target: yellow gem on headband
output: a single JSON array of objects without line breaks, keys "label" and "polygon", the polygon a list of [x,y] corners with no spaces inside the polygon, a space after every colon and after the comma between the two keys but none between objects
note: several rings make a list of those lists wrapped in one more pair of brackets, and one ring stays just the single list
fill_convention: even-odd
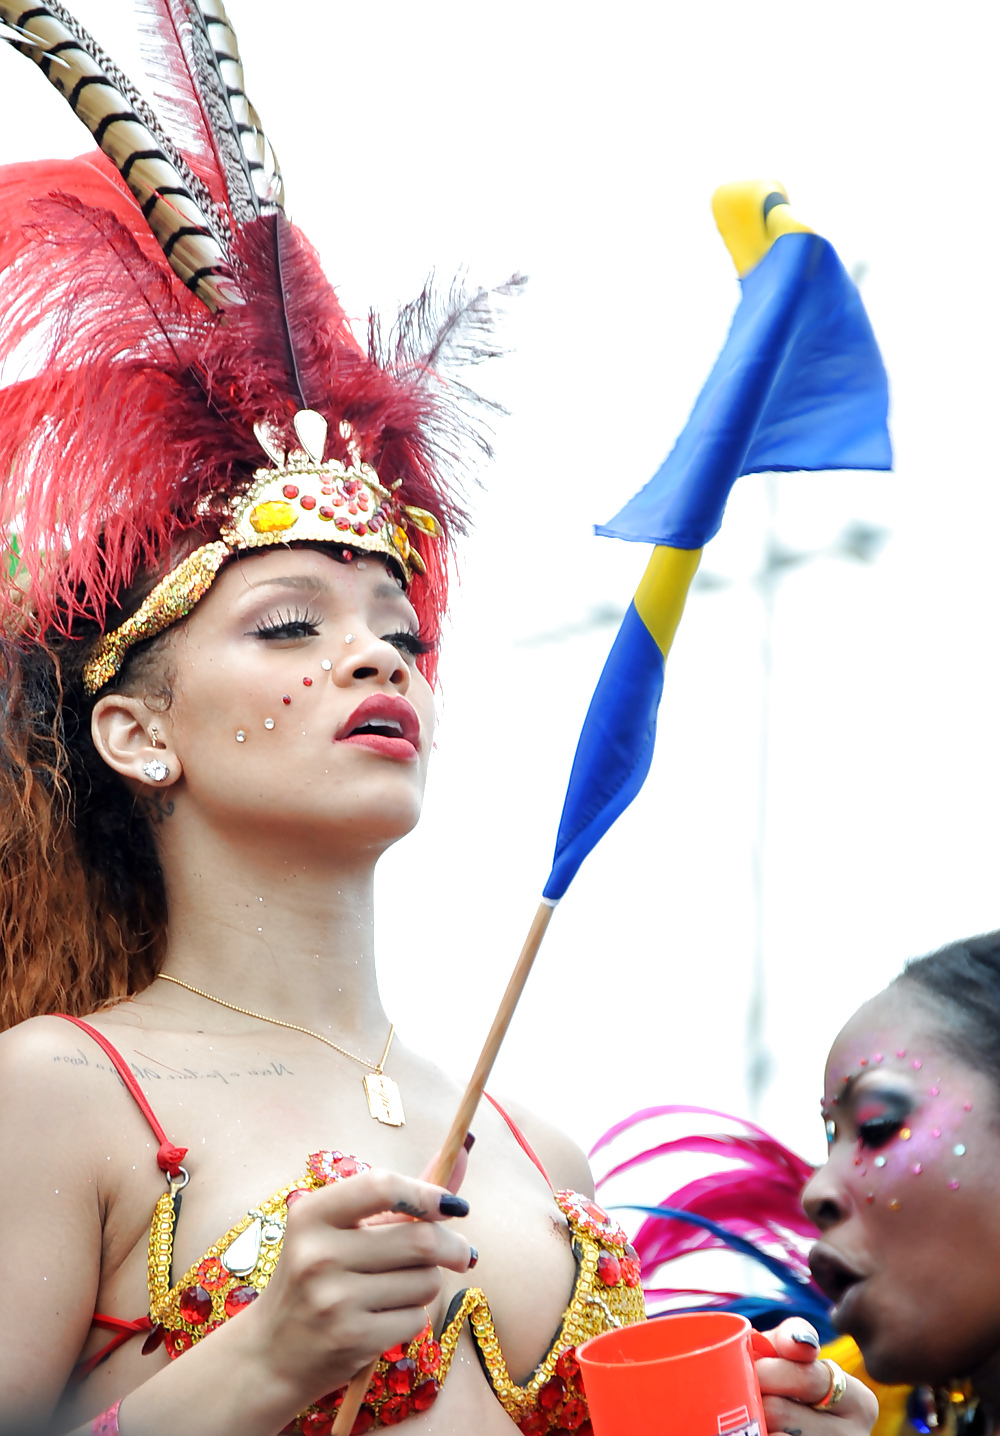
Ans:
[{"label": "yellow gem on headband", "polygon": [[288,542],[335,543],[361,552],[379,554],[392,560],[408,585],[414,572],[426,571],[420,553],[409,544],[408,524],[435,538],[444,533],[435,517],[423,509],[399,504],[392,490],[383,486],[374,467],[362,462],[349,424],[340,426],[352,457],[349,466],[337,460],[322,462],[328,424],[316,411],[304,410],[295,415],[294,426],[302,448],[285,454],[264,424],[255,426],[258,439],[275,466],[256,470],[250,491],[231,501],[229,516],[221,525],[221,540],[200,547],[158,584],[131,618],[98,641],[83,671],[85,692],[92,696],[118,672],[131,645],[158,634],[187,615],[208,590],[222,564],[235,553]]}]

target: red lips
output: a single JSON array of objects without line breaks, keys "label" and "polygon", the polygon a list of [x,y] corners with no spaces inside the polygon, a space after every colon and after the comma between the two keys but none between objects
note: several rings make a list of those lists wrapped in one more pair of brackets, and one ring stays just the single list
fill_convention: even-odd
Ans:
[{"label": "red lips", "polygon": [[368,697],[357,707],[335,735],[334,741],[366,748],[383,756],[404,761],[413,761],[419,756],[420,724],[416,712],[410,703],[398,695],[376,694]]}]

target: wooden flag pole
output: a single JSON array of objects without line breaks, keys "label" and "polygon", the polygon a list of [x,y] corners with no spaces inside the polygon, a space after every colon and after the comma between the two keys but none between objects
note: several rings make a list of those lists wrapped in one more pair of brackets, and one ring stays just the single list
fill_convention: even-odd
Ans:
[{"label": "wooden flag pole", "polygon": [[[505,1037],[553,912],[553,905],[543,901],[538,907],[518,960],[475,1068],[429,1180],[436,1185],[445,1186],[453,1171],[502,1043]],[[330,1436],[349,1436],[377,1365],[374,1361],[369,1367],[354,1376],[348,1386]]]}]

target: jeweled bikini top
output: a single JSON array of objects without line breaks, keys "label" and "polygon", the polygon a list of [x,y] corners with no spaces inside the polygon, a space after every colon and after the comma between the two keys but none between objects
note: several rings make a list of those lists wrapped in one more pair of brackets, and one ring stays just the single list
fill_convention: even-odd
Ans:
[{"label": "jeweled bikini top", "polygon": [[[439,1339],[430,1324],[411,1342],[382,1354],[352,1432],[356,1434],[395,1424],[432,1406],[451,1365],[462,1329],[467,1319],[483,1369],[497,1398],[525,1436],[593,1436],[574,1349],[593,1334],[645,1320],[639,1261],[622,1228],[598,1204],[575,1192],[554,1192],[555,1203],[566,1218],[576,1264],[576,1277],[570,1300],[547,1353],[523,1385],[513,1379],[501,1351],[487,1298],[479,1287],[458,1292],[451,1302]],[[144,1352],[162,1345],[174,1359],[258,1298],[276,1268],[284,1236],[288,1194],[294,1190],[314,1190],[369,1169],[369,1163],[330,1149],[309,1156],[303,1176],[284,1187],[243,1217],[174,1283],[172,1276],[173,1241],[181,1192],[188,1176],[178,1167],[154,1209],[149,1246],[150,1318],[126,1323],[98,1317],[94,1321],[119,1328],[119,1336],[86,1365],[89,1371],[105,1353],[137,1331],[148,1332]],[[343,1387],[313,1404],[284,1429],[299,1436],[328,1436],[343,1396]],[[108,1054],[161,1142],[161,1153],[174,1154],[126,1063],[102,1034],[76,1021]],[[511,1119],[498,1107],[519,1142],[544,1175],[544,1170]]]}]

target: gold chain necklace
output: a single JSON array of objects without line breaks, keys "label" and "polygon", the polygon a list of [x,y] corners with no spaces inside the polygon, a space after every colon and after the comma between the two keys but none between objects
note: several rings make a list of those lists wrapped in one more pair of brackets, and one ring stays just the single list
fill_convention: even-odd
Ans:
[{"label": "gold chain necklace", "polygon": [[384,1073],[384,1068],[394,1036],[394,1024],[390,1025],[389,1035],[379,1063],[375,1065],[343,1048],[328,1038],[305,1027],[261,1014],[224,1000],[171,975],[159,973],[159,979],[179,986],[196,995],[237,1013],[313,1037],[344,1056],[370,1069],[363,1080],[370,1113],[373,1118],[387,1125],[400,1126],[404,1124],[405,1118],[398,1086],[395,1081]]}]

